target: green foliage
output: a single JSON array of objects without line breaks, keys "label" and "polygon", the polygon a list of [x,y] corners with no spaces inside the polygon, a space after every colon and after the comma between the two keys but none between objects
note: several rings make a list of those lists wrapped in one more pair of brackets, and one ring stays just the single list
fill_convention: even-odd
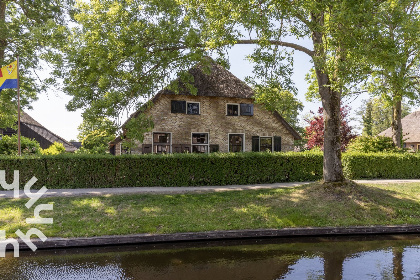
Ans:
[{"label": "green foliage", "polygon": [[360,136],[350,141],[350,143],[347,147],[347,152],[359,152],[366,153],[373,152],[371,153],[382,152],[399,152],[404,151],[395,147],[395,145],[390,137],[378,136]]},{"label": "green foliage", "polygon": [[303,109],[303,105],[290,91],[277,87],[266,86],[256,85],[254,88],[255,93],[254,97],[256,102],[264,105],[265,108],[269,111],[276,111],[296,130],[303,133],[303,128],[298,127],[298,118],[299,114]]},{"label": "green foliage", "polygon": [[122,143],[123,147],[129,150],[136,146],[138,142],[142,143],[144,139],[144,134],[147,132],[152,131],[154,124],[152,118],[142,113],[141,113],[135,117],[131,118],[128,122],[125,123],[124,127],[126,140]]},{"label": "green foliage", "polygon": [[114,139],[115,139],[115,134],[116,128],[113,122],[106,118],[99,118],[98,117],[94,118],[84,119],[82,123],[78,128],[79,131],[78,140],[82,142],[82,147],[76,152],[79,153],[102,154],[108,153],[108,143]]},{"label": "green foliage", "polygon": [[[131,186],[190,186],[247,184],[320,180],[322,178],[323,156],[321,152],[281,153],[262,153],[218,153],[206,154],[128,155],[115,157],[110,155],[86,155],[65,154],[53,156],[0,156],[0,170],[6,170],[7,180],[12,180],[13,170],[20,170],[21,181],[27,181],[33,176],[37,177],[39,182],[37,186],[46,186],[50,188],[97,188]],[[364,153],[354,152],[343,154],[343,165],[345,174],[348,179],[376,178],[393,179],[401,179],[420,178],[420,153]]]},{"label": "green foliage", "polygon": [[62,143],[54,142],[49,148],[45,149],[41,149],[41,154],[44,155],[56,155],[61,154],[66,152],[64,145]]},{"label": "green foliage", "polygon": [[204,59],[205,52],[203,47],[198,47],[200,33],[186,15],[185,8],[175,0],[153,1],[124,1],[105,0],[101,1],[78,1],[74,18],[77,23],[63,48],[66,55],[65,59],[68,63],[57,64],[57,75],[64,79],[64,91],[70,95],[72,99],[67,106],[68,110],[85,109],[84,114],[92,116],[106,116],[114,120],[131,109],[138,109],[141,105],[141,101],[168,85],[174,73],[181,73],[180,76],[192,77],[185,72],[199,61]]},{"label": "green foliage", "polygon": [[[358,115],[362,117],[362,123],[363,127],[362,134],[364,136],[375,136],[377,135],[391,126],[393,118],[393,113],[392,104],[390,104],[385,100],[378,97],[374,97],[364,102],[358,111]],[[401,114],[403,118],[404,117],[411,113],[411,109],[410,105],[406,102],[402,102],[402,110]]]},{"label": "green foliage", "polygon": [[356,179],[372,179],[376,178],[381,179],[420,179],[420,154],[416,153],[363,153],[355,152],[353,153],[347,153],[343,154],[343,160],[344,172],[347,178]]},{"label": "green foliage", "polygon": [[[0,144],[0,155],[18,155],[18,139],[17,135],[7,136],[8,135],[1,137]],[[42,149],[40,147],[39,143],[35,140],[30,139],[22,136],[21,139],[21,151],[22,155],[31,155],[31,154],[35,155],[40,154]]]},{"label": "green foliage", "polygon": [[[58,43],[63,41],[64,38],[63,33],[65,29],[63,25],[67,4],[71,4],[72,0],[61,1],[43,0],[21,1],[13,1],[5,0],[0,2],[0,68],[16,60],[18,54],[20,58],[19,73],[21,104],[22,107],[29,107],[30,102],[36,99],[38,94],[45,91],[50,86],[55,84],[55,80],[47,79],[40,80],[37,73],[43,70],[41,60],[48,61],[54,61],[57,54],[54,50]],[[17,120],[17,98],[16,89],[3,89],[0,95],[0,128],[14,127]]]},{"label": "green foliage", "polygon": [[29,180],[32,176],[36,176],[39,182],[38,186],[46,186],[50,188],[91,188],[133,186],[187,186],[268,183],[287,181],[308,181],[322,179],[322,153],[265,153],[260,153],[227,153],[197,154],[139,155],[135,156],[129,155],[124,156],[98,155],[78,155],[66,154],[55,156],[27,157],[20,158],[8,157],[0,157],[0,170],[6,170],[9,175],[13,176],[13,170],[20,170],[21,181]]}]

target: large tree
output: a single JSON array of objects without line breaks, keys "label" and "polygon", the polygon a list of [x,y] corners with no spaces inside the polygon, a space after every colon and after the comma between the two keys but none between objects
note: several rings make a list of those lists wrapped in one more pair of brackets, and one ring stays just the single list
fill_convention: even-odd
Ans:
[{"label": "large tree", "polygon": [[63,48],[65,57],[61,65],[66,67],[61,68],[59,73],[64,79],[64,91],[73,98],[66,107],[70,110],[84,109],[84,119],[94,119],[99,116],[111,118],[116,124],[121,124],[120,119],[127,117],[129,113],[139,108],[152,94],[166,86],[177,72],[186,82],[190,77],[185,72],[199,61],[204,60],[206,53],[200,44],[199,32],[186,15],[185,10],[176,0],[150,1],[137,1],[94,0],[90,1],[77,1],[76,10],[74,17],[77,23],[67,40],[68,44]]},{"label": "large tree", "polygon": [[420,22],[419,1],[405,0],[384,1],[373,18],[374,20],[368,31],[372,38],[365,43],[369,46],[365,54],[367,63],[371,64],[372,68],[371,77],[367,81],[366,86],[369,92],[379,97],[392,107],[392,137],[395,145],[401,148],[402,138],[402,126],[401,121],[403,111],[402,102],[403,98],[405,98],[418,103],[420,92]]},{"label": "large tree", "polygon": [[[48,86],[52,84],[54,80],[41,80],[39,75],[42,70],[42,60],[52,60],[55,55],[53,51],[54,47],[64,37],[59,34],[63,32],[63,25],[66,13],[64,11],[72,1],[46,0],[33,0],[29,1],[17,0],[0,0],[0,67],[4,66],[16,60],[18,54],[20,58],[20,83],[21,103],[23,107],[29,107],[31,100],[35,100],[38,94],[46,90]],[[10,127],[14,127],[17,119],[17,98],[16,89],[7,89],[0,92],[0,128]]]},{"label": "large tree", "polygon": [[[361,118],[361,122],[363,126],[362,131],[362,136],[377,136],[381,132],[385,130],[391,126],[393,121],[393,106],[385,101],[379,97],[375,97],[364,101],[364,102],[357,112],[357,113]],[[401,109],[401,116],[402,118],[406,116],[411,113],[411,108],[407,102],[402,102]]]},{"label": "large tree", "polygon": [[[366,34],[359,32],[360,26],[369,25],[371,14],[376,8],[378,2],[357,0],[341,1],[280,0],[276,1],[218,0],[185,0],[190,4],[191,10],[202,28],[202,34],[207,35],[206,46],[219,49],[237,44],[250,44],[255,45],[255,52],[249,57],[256,65],[254,73],[261,79],[281,79],[289,72],[290,60],[286,49],[301,52],[309,56],[313,63],[319,96],[322,102],[324,125],[324,169],[323,176],[325,182],[339,182],[344,180],[341,160],[340,119],[341,96],[346,93],[344,86],[357,82],[361,72],[357,71],[362,65],[355,59],[359,54],[353,54],[353,49],[347,47],[364,40]],[[361,52],[363,45],[355,51]]]},{"label": "large tree", "polygon": [[[350,48],[346,48],[348,41],[357,40],[359,33],[355,32],[370,16],[372,1],[364,0],[332,1],[288,0],[267,1],[229,0],[196,0],[126,1],[104,0],[100,1],[80,1],[76,18],[80,27],[76,27],[66,50],[66,60],[71,67],[62,73],[66,84],[65,89],[73,98],[67,107],[71,109],[84,108],[87,115],[119,116],[126,109],[140,106],[143,97],[165,86],[177,71],[184,80],[192,79],[182,71],[188,69],[207,54],[213,54],[227,63],[227,49],[236,44],[249,44],[255,46],[255,51],[248,57],[254,64],[254,77],[265,85],[276,81],[284,90],[291,86],[290,74],[293,70],[290,52],[301,51],[313,61],[320,96],[323,105],[325,126],[324,141],[324,180],[328,182],[343,181],[340,142],[340,108],[344,85],[352,82],[352,74],[359,65],[352,57]],[[310,43],[302,43],[291,38],[303,39]]]}]

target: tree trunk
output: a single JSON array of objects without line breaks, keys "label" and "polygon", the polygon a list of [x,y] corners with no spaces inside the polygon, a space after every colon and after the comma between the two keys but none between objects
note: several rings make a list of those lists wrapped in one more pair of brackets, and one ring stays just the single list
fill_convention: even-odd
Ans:
[{"label": "tree trunk", "polygon": [[395,99],[394,98],[393,106],[393,110],[392,131],[392,138],[394,143],[397,147],[401,148],[402,138],[402,126],[401,117],[402,113],[401,111],[402,105],[402,101],[400,100],[395,101]]},{"label": "tree trunk", "polygon": [[341,99],[341,95],[339,92],[329,89],[331,88],[326,86],[329,84],[328,75],[317,71],[317,75],[322,76],[317,79],[322,82],[319,87],[324,113],[324,148],[323,152],[324,156],[323,161],[323,176],[324,182],[341,182],[345,180],[343,173],[341,158],[341,135],[340,131],[341,121],[340,111]]},{"label": "tree trunk", "polygon": [[[318,83],[319,91],[321,98],[324,111],[324,139],[323,176],[324,182],[341,182],[345,180],[341,161],[341,143],[340,134],[341,120],[340,110],[341,102],[341,93],[331,88],[331,81],[326,69],[327,61],[327,56],[324,49],[323,36],[322,32],[318,31],[313,31],[312,36],[315,52],[313,59]],[[313,22],[317,22],[320,26],[324,26],[324,18],[323,14],[312,14],[311,16]]]}]

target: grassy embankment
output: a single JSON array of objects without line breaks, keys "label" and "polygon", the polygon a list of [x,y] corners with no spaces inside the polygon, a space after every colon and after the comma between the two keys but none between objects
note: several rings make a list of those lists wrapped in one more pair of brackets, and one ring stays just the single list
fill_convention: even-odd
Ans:
[{"label": "grassy embankment", "polygon": [[8,237],[17,237],[14,233],[18,228],[25,233],[31,227],[39,228],[47,237],[79,237],[144,233],[165,233],[247,229],[305,227],[387,225],[420,224],[420,184],[382,185],[358,185],[351,183],[344,186],[325,186],[318,183],[288,189],[237,191],[214,193],[162,195],[124,195],[85,197],[45,198],[39,200],[35,205],[42,203],[54,203],[54,211],[42,211],[40,216],[54,218],[53,225],[30,225],[25,223],[25,219],[33,217],[33,207],[29,210],[24,206],[28,199],[0,199],[0,229],[6,231]]}]

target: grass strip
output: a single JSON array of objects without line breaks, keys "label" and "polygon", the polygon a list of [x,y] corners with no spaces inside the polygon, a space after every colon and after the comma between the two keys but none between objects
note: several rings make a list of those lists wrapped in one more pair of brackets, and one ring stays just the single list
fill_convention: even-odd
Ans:
[{"label": "grass strip", "polygon": [[[420,224],[420,184],[361,185],[350,182],[343,184],[327,185],[318,183],[286,189],[233,191],[214,193],[162,195],[145,194],[139,195],[115,195],[88,197],[52,197],[40,199],[30,210],[24,206],[28,199],[0,199],[0,230],[6,230],[7,237],[16,237],[15,231],[19,229],[24,233],[32,227],[39,228],[47,237],[86,237],[106,235],[120,235],[142,233],[164,233],[193,232],[221,230],[258,229],[268,228],[274,229],[298,227],[353,226]],[[25,219],[33,217],[33,208],[42,203],[53,203],[54,211],[42,211],[40,216],[55,219],[52,225],[26,224]]]}]

